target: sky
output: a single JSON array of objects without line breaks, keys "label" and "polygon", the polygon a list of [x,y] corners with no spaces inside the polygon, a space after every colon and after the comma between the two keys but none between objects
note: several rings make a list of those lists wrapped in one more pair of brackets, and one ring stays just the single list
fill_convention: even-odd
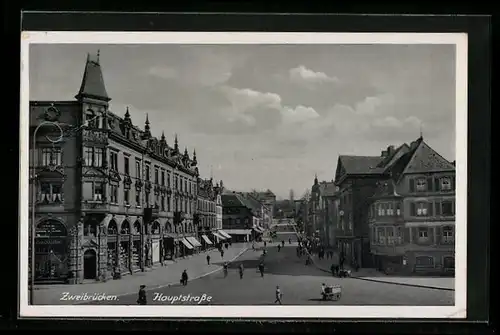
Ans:
[{"label": "sky", "polygon": [[133,123],[143,128],[148,113],[153,135],[159,137],[164,130],[168,143],[172,146],[177,133],[181,149],[196,150],[201,177],[222,180],[227,188],[239,191],[271,189],[279,198],[287,198],[291,188],[298,197],[312,186],[315,174],[322,180],[330,181],[334,179],[338,155],[360,155],[377,156],[389,145],[408,143],[419,137],[421,131],[426,142],[449,161],[455,160],[455,45],[153,45],[126,45],[40,44],[30,46],[30,100],[72,101],[80,86],[87,53],[96,54],[100,49],[100,62],[108,94],[111,98],[110,111],[122,117],[128,105]]}]

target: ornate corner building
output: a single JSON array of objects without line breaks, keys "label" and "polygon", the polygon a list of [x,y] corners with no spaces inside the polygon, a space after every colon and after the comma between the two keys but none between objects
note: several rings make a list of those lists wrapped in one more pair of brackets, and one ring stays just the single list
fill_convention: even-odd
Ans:
[{"label": "ornate corner building", "polygon": [[[152,136],[148,116],[142,129],[132,123],[128,107],[122,118],[109,110],[110,99],[105,87],[98,54],[96,58],[88,55],[80,89],[74,101],[30,101],[30,147],[31,193],[30,210],[34,212],[34,220],[30,220],[35,232],[35,281],[81,283],[85,280],[106,280],[154,267],[169,259],[185,256],[197,251],[202,245],[197,239],[199,222],[196,218],[200,181],[195,151],[191,156],[186,149],[181,151],[176,134],[173,147],[168,144],[163,134],[159,139]],[[53,140],[59,126],[63,134],[59,141]],[[206,227],[216,227],[211,219]]]}]

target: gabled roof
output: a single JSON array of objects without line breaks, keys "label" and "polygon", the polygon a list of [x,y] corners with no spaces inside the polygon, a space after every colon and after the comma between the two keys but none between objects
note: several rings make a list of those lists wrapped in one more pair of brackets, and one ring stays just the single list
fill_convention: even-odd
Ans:
[{"label": "gabled roof", "polygon": [[224,207],[245,207],[245,205],[242,201],[237,193],[223,193],[221,197],[222,203]]},{"label": "gabled roof", "polygon": [[87,97],[99,99],[107,102],[111,100],[107,93],[104,82],[103,76],[100,65],[99,60],[99,55],[95,58],[91,58],[89,54],[87,54],[87,58],[81,86],[76,98]]},{"label": "gabled roof", "polygon": [[365,175],[375,175],[384,173],[384,168],[378,167],[383,158],[379,156],[364,156],[344,155],[340,155],[338,159],[335,180],[337,184],[344,176]]},{"label": "gabled roof", "polygon": [[405,168],[402,172],[402,174],[415,173],[440,172],[441,171],[455,171],[455,166],[450,162],[444,158],[433,149],[426,143],[424,141],[421,136],[417,141],[414,150],[410,151],[412,156],[409,158]]}]

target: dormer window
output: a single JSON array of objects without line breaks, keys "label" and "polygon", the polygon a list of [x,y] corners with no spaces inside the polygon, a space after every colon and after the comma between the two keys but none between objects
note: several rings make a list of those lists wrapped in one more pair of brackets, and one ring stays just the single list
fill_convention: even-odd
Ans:
[{"label": "dormer window", "polygon": [[445,177],[440,179],[440,186],[441,190],[451,190],[451,179],[449,177]]},{"label": "dormer window", "polygon": [[427,189],[427,180],[424,178],[420,178],[416,179],[416,190],[419,191],[426,191]]}]

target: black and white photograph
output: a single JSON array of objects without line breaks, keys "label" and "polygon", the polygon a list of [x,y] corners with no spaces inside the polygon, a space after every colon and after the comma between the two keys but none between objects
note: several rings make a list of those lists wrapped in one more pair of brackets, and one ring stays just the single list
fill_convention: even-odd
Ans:
[{"label": "black and white photograph", "polygon": [[457,318],[466,316],[467,173],[467,34],[357,33],[185,33],[23,32],[21,77],[20,296],[22,316],[246,317],[359,318],[369,317],[414,318]]}]

